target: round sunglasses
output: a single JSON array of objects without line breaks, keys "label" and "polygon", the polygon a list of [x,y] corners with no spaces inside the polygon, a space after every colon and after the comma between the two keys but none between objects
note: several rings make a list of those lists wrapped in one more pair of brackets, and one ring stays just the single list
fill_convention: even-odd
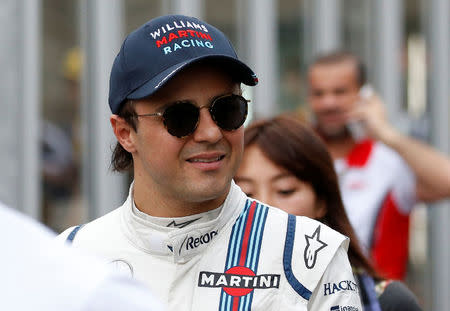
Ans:
[{"label": "round sunglasses", "polygon": [[181,138],[191,135],[196,129],[199,123],[200,109],[207,107],[214,122],[222,129],[228,131],[232,131],[237,129],[242,126],[246,119],[248,111],[248,103],[250,101],[239,95],[233,94],[229,94],[215,98],[209,105],[199,107],[190,101],[179,101],[169,106],[162,112],[158,112],[154,113],[137,115],[137,117],[157,116],[163,118],[164,125],[169,133],[174,136]]}]

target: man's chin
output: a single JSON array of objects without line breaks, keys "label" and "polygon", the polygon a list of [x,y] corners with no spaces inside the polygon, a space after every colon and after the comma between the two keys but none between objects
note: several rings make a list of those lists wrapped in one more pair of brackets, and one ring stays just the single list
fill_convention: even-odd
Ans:
[{"label": "man's chin", "polygon": [[347,128],[348,127],[343,126],[335,127],[327,127],[319,126],[318,129],[319,134],[325,139],[328,140],[339,140],[343,139],[348,138],[350,134]]},{"label": "man's chin", "polygon": [[184,199],[192,203],[199,203],[217,200],[221,200],[221,198],[226,197],[230,188],[231,181],[227,183],[223,181],[217,181],[214,183],[201,183],[196,185],[193,183],[190,185],[189,190]]}]

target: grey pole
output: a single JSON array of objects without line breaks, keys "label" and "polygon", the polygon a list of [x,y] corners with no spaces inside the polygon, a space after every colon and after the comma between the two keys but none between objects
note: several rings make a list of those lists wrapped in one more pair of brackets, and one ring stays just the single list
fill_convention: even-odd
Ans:
[{"label": "grey pole", "polygon": [[17,124],[20,101],[17,95],[20,88],[20,77],[19,72],[20,56],[19,58],[20,46],[16,38],[20,37],[20,16],[19,3],[14,0],[4,1],[0,2],[0,65],[2,69],[0,72],[0,89],[2,96],[0,103],[0,108],[4,112],[0,114],[0,121],[2,125],[2,131],[0,131],[0,169],[2,173],[0,176],[0,201],[12,207],[18,207],[18,195],[21,191],[19,190],[18,165],[19,167],[17,141],[15,138],[20,124]]},{"label": "grey pole", "polygon": [[278,80],[279,73],[277,64],[278,60],[278,40],[277,33],[278,29],[277,24],[277,9],[275,0],[248,0],[246,10],[246,23],[243,24],[246,37],[244,42],[247,53],[246,58],[252,69],[254,69],[259,79],[259,84],[253,89],[252,106],[256,118],[265,117],[269,117],[277,112],[277,99],[279,91]]},{"label": "grey pole", "polygon": [[300,35],[300,45],[299,49],[303,50],[303,58],[300,58],[300,63],[309,64],[314,60],[315,56],[315,50],[313,42],[314,42],[313,36],[314,32],[313,21],[315,18],[311,12],[313,12],[312,5],[315,4],[310,1],[311,0],[301,1],[300,12],[300,17],[301,15],[303,29]]},{"label": "grey pole", "polygon": [[246,20],[247,16],[246,11],[247,13],[247,8],[246,4],[244,0],[234,0],[233,5],[234,3],[234,9],[236,28],[236,39],[235,46],[237,53],[240,58],[246,62],[248,61],[249,47],[247,43],[246,44],[247,39],[246,24],[247,26]]},{"label": "grey pole", "polygon": [[167,13],[176,14],[181,14],[189,16],[198,17],[196,18],[203,19],[204,17],[204,0],[172,0],[166,1],[168,0],[161,0],[163,1],[163,7],[167,6],[164,3],[170,3],[171,5],[171,10]]},{"label": "grey pole", "polygon": [[166,0],[160,0],[160,11],[161,15],[166,15],[171,13],[171,5],[170,1]]},{"label": "grey pole", "polygon": [[0,103],[1,110],[0,119],[2,126],[0,133],[0,171],[0,200],[10,206],[18,209],[37,219],[40,217],[40,156],[39,140],[40,136],[39,117],[39,107],[41,99],[40,86],[40,71],[41,67],[40,54],[41,29],[40,25],[41,1],[37,0],[5,0],[0,2],[0,64],[2,69],[0,73],[0,88],[2,96]]},{"label": "grey pole", "polygon": [[120,205],[125,197],[125,178],[122,174],[112,173],[109,169],[111,151],[116,141],[109,122],[110,111],[108,106],[109,76],[114,57],[118,53],[123,36],[123,4],[121,0],[84,0],[80,3],[81,33],[81,41],[84,53],[82,88],[82,125],[83,147],[83,171],[82,184],[83,194],[87,198],[88,210],[88,217],[92,219],[105,214]]},{"label": "grey pole", "polygon": [[380,93],[385,103],[389,117],[393,120],[399,120],[403,101],[402,90],[402,82],[401,63],[403,36],[403,0],[378,0],[373,2],[375,15],[374,26],[374,38],[373,55],[375,59],[374,74],[374,81],[376,90]]},{"label": "grey pole", "polygon": [[20,94],[22,94],[22,105],[19,105],[23,110],[19,117],[21,127],[20,152],[22,164],[20,167],[20,184],[22,188],[19,197],[19,205],[22,211],[36,219],[40,219],[40,160],[41,156],[40,151],[40,114],[41,92],[40,78],[41,60],[40,46],[41,38],[41,1],[37,0],[25,0],[21,2],[23,6],[23,19],[22,23],[23,27],[23,48],[22,52],[23,62],[23,66],[21,71],[23,76],[23,87]]},{"label": "grey pole", "polygon": [[[447,0],[433,0],[429,2],[430,8],[430,42],[429,48],[430,60],[430,91],[431,101],[430,106],[432,123],[431,124],[432,142],[440,151],[450,155],[450,108],[450,2]],[[449,245],[450,229],[449,225],[450,221],[450,201],[446,200],[433,205],[429,212],[429,224],[430,256],[429,260],[431,273],[431,280],[432,284],[431,293],[432,310],[450,310],[450,252]]]},{"label": "grey pole", "polygon": [[313,0],[313,4],[312,9],[313,9],[312,32],[313,56],[319,53],[325,53],[340,48],[342,42],[341,33],[342,35],[341,27],[342,23],[341,22],[342,16],[341,8],[342,4],[340,0]]}]

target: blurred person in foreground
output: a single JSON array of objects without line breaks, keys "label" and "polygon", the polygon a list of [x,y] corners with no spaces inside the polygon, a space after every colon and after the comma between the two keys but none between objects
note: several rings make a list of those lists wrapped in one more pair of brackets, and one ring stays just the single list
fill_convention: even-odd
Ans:
[{"label": "blurred person in foreground", "polygon": [[314,131],[298,120],[291,117],[282,115],[272,119],[258,121],[250,125],[245,131],[244,157],[235,177],[235,181],[247,195],[260,201],[277,207],[291,214],[307,216],[318,220],[350,238],[350,244],[348,254],[357,280],[357,284],[341,279],[323,285],[322,290],[324,294],[332,296],[340,292],[356,291],[360,293],[365,311],[371,310],[376,311],[410,311],[421,310],[414,296],[404,284],[398,281],[385,280],[379,277],[361,250],[358,240],[346,214],[340,194],[337,177],[334,169],[332,160],[324,144]]},{"label": "blurred person in foreground", "polygon": [[0,244],[2,248],[2,255],[0,261],[2,280],[0,287],[0,310],[26,311],[31,310],[60,311],[111,311],[115,310],[146,311],[156,311],[163,310],[160,303],[153,297],[148,289],[126,276],[112,271],[106,263],[80,253],[76,250],[56,244],[53,232],[24,215],[5,206],[0,203]]},{"label": "blurred person in foreground", "polygon": [[313,115],[313,125],[318,133],[323,139],[333,159],[338,176],[345,209],[358,237],[380,273],[388,278],[401,279],[405,277],[408,256],[409,216],[417,201],[430,202],[445,198],[450,196],[450,159],[432,148],[401,133],[388,122],[382,100],[367,87],[365,67],[358,58],[352,54],[344,52],[337,52],[319,57],[310,67],[308,72],[309,90],[309,107]]},{"label": "blurred person in foreground", "polygon": [[74,247],[84,248],[127,265],[137,279],[145,281],[170,310],[328,310],[337,304],[356,310],[361,308],[359,296],[354,292],[324,295],[322,291],[323,284],[343,279],[354,281],[346,252],[347,238],[324,225],[306,218],[290,216],[278,209],[260,204],[249,198],[231,181],[242,159],[244,133],[243,124],[246,118],[248,101],[241,95],[241,82],[251,86],[257,83],[256,76],[250,68],[239,60],[227,37],[216,28],[196,18],[179,15],[169,15],[153,19],[131,33],[125,40],[112,68],[109,101],[112,114],[110,120],[118,142],[112,160],[112,166],[119,171],[131,170],[134,175],[128,198],[123,205],[110,213],[82,227],[71,228],[62,233],[60,239],[72,241]]}]

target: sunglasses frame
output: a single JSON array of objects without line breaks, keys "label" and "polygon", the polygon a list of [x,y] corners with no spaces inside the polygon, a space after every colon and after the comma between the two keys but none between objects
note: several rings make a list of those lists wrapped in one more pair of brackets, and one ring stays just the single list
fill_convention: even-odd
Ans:
[{"label": "sunglasses frame", "polygon": [[[179,138],[183,138],[189,136],[193,134],[197,128],[200,120],[200,109],[204,108],[208,108],[211,117],[216,125],[222,130],[229,131],[233,131],[239,129],[244,123],[247,117],[248,113],[248,103],[252,101],[249,100],[238,94],[224,94],[226,95],[219,96],[213,99],[209,104],[201,106],[196,106],[193,102],[189,101],[184,101],[176,102],[168,106],[163,110],[165,111],[146,114],[137,114],[136,117],[162,117],[164,125],[166,129],[171,135]],[[246,103],[246,109],[244,117],[243,116],[244,121],[240,126],[234,129],[225,129],[220,126],[216,118],[212,112],[215,103],[219,100],[228,97],[237,97],[241,100]],[[165,114],[168,109],[174,106],[181,104],[188,104],[194,106],[197,110],[199,114],[198,115],[196,123],[191,132],[187,134],[182,136],[178,136],[171,133],[168,128],[166,122]]]}]

